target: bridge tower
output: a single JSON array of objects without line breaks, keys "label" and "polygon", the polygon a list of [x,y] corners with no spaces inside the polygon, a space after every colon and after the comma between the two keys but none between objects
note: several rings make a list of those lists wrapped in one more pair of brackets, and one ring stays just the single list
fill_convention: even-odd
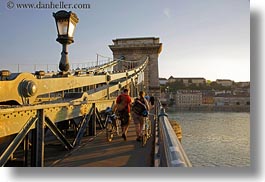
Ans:
[{"label": "bridge tower", "polygon": [[143,88],[148,94],[156,97],[160,97],[159,77],[158,62],[158,56],[162,49],[162,43],[160,43],[159,38],[151,37],[143,37],[141,38],[120,38],[113,40],[114,45],[109,45],[109,46],[113,53],[113,58],[116,59],[124,58],[125,61],[120,62],[114,69],[117,70],[125,70],[136,67],[144,57],[149,56],[149,61],[147,66],[144,72],[144,82],[145,88]]}]

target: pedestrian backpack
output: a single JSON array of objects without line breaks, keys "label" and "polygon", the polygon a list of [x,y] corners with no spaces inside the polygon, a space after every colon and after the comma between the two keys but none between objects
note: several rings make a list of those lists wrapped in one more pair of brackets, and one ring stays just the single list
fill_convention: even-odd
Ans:
[{"label": "pedestrian backpack", "polygon": [[155,98],[152,96],[151,95],[150,100],[151,105],[154,105]]},{"label": "pedestrian backpack", "polygon": [[125,96],[120,95],[122,96],[120,96],[121,98],[119,103],[117,103],[117,108],[116,106],[117,110],[117,111],[121,111],[125,109],[127,105]]},{"label": "pedestrian backpack", "polygon": [[145,104],[141,102],[139,98],[137,98],[136,100],[135,98],[134,105],[133,103],[132,108],[133,112],[134,112],[139,115],[143,116],[147,116],[148,114],[147,109]]}]

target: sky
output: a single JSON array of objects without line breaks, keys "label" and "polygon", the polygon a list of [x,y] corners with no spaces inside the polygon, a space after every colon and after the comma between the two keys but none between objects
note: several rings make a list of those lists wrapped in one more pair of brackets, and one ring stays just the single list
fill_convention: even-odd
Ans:
[{"label": "sky", "polygon": [[[205,0],[201,1],[195,0],[136,0],[132,1],[126,0],[115,0],[111,1],[101,0],[82,0],[70,1],[64,0],[64,3],[69,3],[90,4],[90,9],[67,9],[65,10],[75,12],[79,18],[74,37],[74,43],[69,46],[69,57],[70,63],[79,63],[96,61],[96,55],[99,54],[108,57],[112,57],[112,52],[108,46],[113,44],[112,40],[119,38],[146,37],[159,37],[163,47],[159,57],[159,77],[168,78],[171,76],[176,77],[203,77],[208,80],[225,79],[230,79],[236,81],[250,81],[250,9],[249,0]],[[30,4],[47,3],[52,2],[47,0],[38,1],[26,0],[12,0],[14,7],[10,8],[10,0],[0,0],[0,66],[14,64],[58,64],[61,56],[61,45],[56,41],[57,33],[54,19],[52,13],[61,9],[20,9],[16,8],[18,3]],[[56,0],[52,3],[59,3],[61,0]]]}]

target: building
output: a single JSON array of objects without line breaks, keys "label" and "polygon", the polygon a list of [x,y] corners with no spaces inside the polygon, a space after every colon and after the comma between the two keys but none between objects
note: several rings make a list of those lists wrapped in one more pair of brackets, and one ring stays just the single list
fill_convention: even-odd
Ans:
[{"label": "building", "polygon": [[222,95],[215,96],[214,101],[215,106],[249,106],[250,104],[250,97],[246,96],[240,96],[224,94]]},{"label": "building", "polygon": [[243,88],[250,87],[250,82],[236,82],[237,86],[238,87]]},{"label": "building", "polygon": [[206,83],[206,79],[202,78],[179,78],[179,80],[181,80],[184,84],[186,86],[190,86],[188,85],[195,84],[196,86],[205,85]]},{"label": "building", "polygon": [[202,104],[205,105],[213,105],[215,100],[214,101],[214,97],[212,96],[203,96],[202,99]]},{"label": "building", "polygon": [[177,107],[197,107],[202,105],[202,92],[197,90],[179,90],[175,95],[175,102]]},{"label": "building", "polygon": [[217,78],[216,83],[223,86],[228,87],[233,85],[234,81],[227,79],[218,79]]},{"label": "building", "polygon": [[159,81],[160,85],[166,85],[168,81],[166,78],[159,78]]},{"label": "building", "polygon": [[168,79],[168,83],[172,83],[176,82],[176,78],[175,78],[172,76],[171,75]]},{"label": "building", "polygon": [[232,90],[218,90],[214,91],[215,95],[214,93],[215,96],[222,95],[232,95]]},{"label": "building", "polygon": [[160,43],[160,39],[155,37],[140,37],[138,38],[121,38],[113,40],[113,45],[109,45],[109,48],[112,50],[114,59],[124,59],[118,65],[114,67],[114,70],[128,70],[132,68],[136,67],[141,64],[141,60],[142,62],[147,56],[149,59],[148,64],[144,72],[144,85],[145,85],[144,89],[149,95],[153,95],[156,97],[160,97],[159,73],[158,66],[158,59],[159,55],[162,50],[162,43]]},{"label": "building", "polygon": [[189,86],[193,84],[197,85],[195,86],[205,85],[206,83],[206,79],[204,78],[191,78],[193,77],[189,78],[175,78],[172,76],[168,79],[168,83],[172,83],[177,82],[183,83],[185,86]]},{"label": "building", "polygon": [[211,90],[202,90],[202,104],[205,105],[212,105],[214,104],[214,100],[215,92]]}]

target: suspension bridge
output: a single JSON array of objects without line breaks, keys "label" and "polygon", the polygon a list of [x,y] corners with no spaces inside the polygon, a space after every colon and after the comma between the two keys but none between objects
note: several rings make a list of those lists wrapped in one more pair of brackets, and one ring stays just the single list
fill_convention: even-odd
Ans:
[{"label": "suspension bridge", "polygon": [[[192,167],[168,120],[164,109],[159,102],[158,57],[162,46],[158,38],[133,38],[131,39],[119,39],[113,40],[114,44],[109,46],[113,53],[114,59],[105,63],[80,69],[76,69],[66,72],[47,72],[40,70],[33,73],[27,72],[13,73],[8,70],[1,70],[0,75],[0,166],[7,166],[43,167],[54,166],[130,166],[161,167],[165,166],[174,167]],[[111,107],[123,88],[129,88],[132,97],[137,97],[137,93],[142,89],[156,98],[155,106],[152,112],[152,128],[153,134],[146,147],[140,147],[135,140],[133,121],[128,134],[128,141],[124,142],[120,136],[110,142],[105,140],[103,120],[101,114],[107,107]]]}]

